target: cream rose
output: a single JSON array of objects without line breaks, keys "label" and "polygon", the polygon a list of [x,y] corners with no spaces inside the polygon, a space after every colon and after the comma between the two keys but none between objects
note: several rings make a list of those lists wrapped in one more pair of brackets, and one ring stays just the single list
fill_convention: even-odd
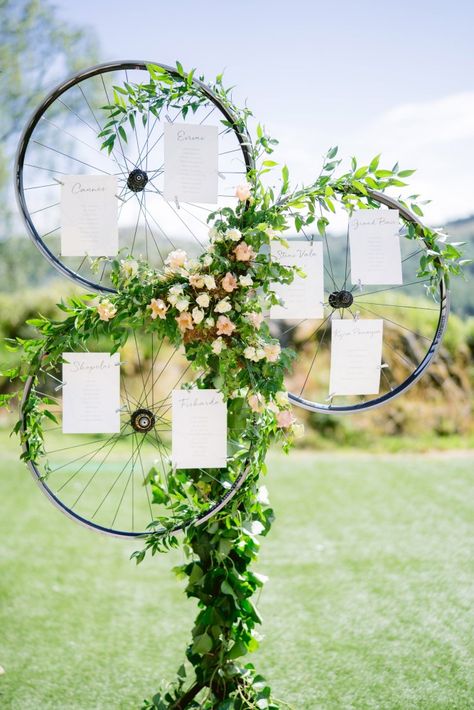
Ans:
[{"label": "cream rose", "polygon": [[103,299],[105,300],[101,301],[97,307],[97,311],[99,315],[99,319],[103,321],[108,321],[114,317],[117,313],[117,309],[115,305],[108,299]]},{"label": "cream rose", "polygon": [[239,229],[233,228],[232,228],[227,230],[225,234],[226,238],[232,241],[239,242],[242,238],[242,234]]},{"label": "cream rose", "polygon": [[263,314],[258,312],[253,312],[253,311],[246,314],[246,319],[255,329],[259,329],[261,326],[264,319]]},{"label": "cream rose", "polygon": [[188,299],[184,297],[179,297],[181,298],[178,298],[175,304],[175,306],[180,312],[185,311],[188,309],[189,305],[189,299]]},{"label": "cream rose", "polygon": [[232,310],[232,306],[228,299],[228,297],[225,297],[225,298],[219,301],[214,308],[215,312],[220,313],[226,313]]},{"label": "cream rose", "polygon": [[165,264],[174,270],[182,268],[186,265],[187,259],[187,253],[181,249],[170,252],[165,261]]},{"label": "cream rose", "polygon": [[196,307],[192,310],[192,317],[195,324],[197,324],[201,323],[204,317],[204,311]]},{"label": "cream rose", "polygon": [[188,279],[191,286],[198,289],[203,288],[204,284],[204,279],[202,274],[191,274]]},{"label": "cream rose", "polygon": [[121,260],[121,269],[122,273],[126,279],[134,278],[138,272],[138,261],[131,259],[127,259],[125,260]]},{"label": "cream rose", "polygon": [[239,278],[239,282],[241,286],[248,287],[252,286],[253,282],[252,278],[248,275],[241,275]]},{"label": "cream rose", "polygon": [[250,186],[247,182],[242,184],[238,185],[236,189],[236,197],[241,201],[247,201],[251,196],[251,191]]},{"label": "cream rose", "polygon": [[265,357],[268,362],[277,362],[279,358],[281,352],[281,348],[279,343],[267,343],[264,347],[264,351]]},{"label": "cream rose", "polygon": [[203,278],[205,287],[209,290],[214,290],[216,289],[216,285],[214,277],[211,275],[204,275]]},{"label": "cream rose", "polygon": [[208,294],[206,293],[201,293],[196,299],[197,304],[201,307],[203,308],[207,308],[208,307],[210,302],[210,298]]},{"label": "cream rose", "polygon": [[219,355],[226,346],[225,342],[222,337],[218,337],[217,339],[212,342],[211,348],[214,354]]}]

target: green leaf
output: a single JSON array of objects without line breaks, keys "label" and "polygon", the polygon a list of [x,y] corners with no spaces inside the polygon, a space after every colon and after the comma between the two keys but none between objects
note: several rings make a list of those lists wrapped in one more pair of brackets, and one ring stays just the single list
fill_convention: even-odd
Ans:
[{"label": "green leaf", "polygon": [[192,647],[192,651],[199,654],[203,655],[209,652],[212,648],[212,640],[210,636],[206,633],[196,636]]}]

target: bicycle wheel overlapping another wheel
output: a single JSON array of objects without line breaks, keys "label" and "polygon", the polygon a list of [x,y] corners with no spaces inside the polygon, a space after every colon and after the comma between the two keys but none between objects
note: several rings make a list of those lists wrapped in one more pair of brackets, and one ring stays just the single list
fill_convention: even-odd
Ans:
[{"label": "bicycle wheel overlapping another wheel", "polygon": [[[16,159],[16,189],[18,202],[28,233],[43,254],[59,272],[88,289],[104,292],[113,291],[106,262],[95,271],[88,256],[62,256],[60,246],[61,213],[60,190],[62,178],[66,175],[114,175],[117,179],[119,249],[132,257],[141,256],[153,266],[161,268],[168,251],[182,247],[192,254],[201,253],[208,243],[207,217],[210,212],[227,205],[235,205],[235,191],[253,165],[248,134],[240,130],[230,109],[215,92],[194,77],[191,83],[193,93],[162,107],[157,113],[144,106],[126,137],[115,127],[115,143],[112,152],[100,148],[105,138],[100,136],[111,112],[105,108],[113,102],[114,87],[135,86],[149,83],[148,63],[141,61],[119,61],[104,64],[81,71],[54,89],[30,119],[21,138]],[[164,200],[164,124],[173,123],[211,125],[218,127],[218,192],[217,205]],[[176,69],[161,65],[173,78],[183,80]]]},{"label": "bicycle wheel overlapping another wheel", "polygon": [[[296,356],[292,371],[287,380],[290,401],[295,405],[313,412],[329,414],[348,414],[378,407],[405,392],[417,382],[435,357],[446,329],[449,310],[449,292],[442,278],[435,297],[428,290],[430,277],[418,277],[420,259],[429,247],[424,241],[419,229],[407,231],[410,224],[417,228],[422,226],[418,217],[397,201],[381,193],[371,191],[367,203],[367,209],[385,207],[399,212],[403,285],[367,286],[352,283],[349,232],[340,226],[348,221],[347,211],[338,205],[336,227],[329,226],[323,238],[309,226],[301,228],[296,238],[309,241],[321,240],[324,259],[324,317],[319,320],[270,320],[270,329],[283,345],[295,349]],[[330,392],[331,322],[334,318],[383,319],[383,343],[379,393],[372,395],[335,395]]]},{"label": "bicycle wheel overlapping another wheel", "polygon": [[[46,409],[55,417],[43,416],[44,452],[29,463],[30,470],[42,490],[58,509],[72,519],[94,530],[118,537],[135,537],[152,532],[176,531],[205,522],[230,502],[247,477],[252,453],[252,435],[245,433],[248,421],[240,400],[232,400],[228,406],[227,437],[227,468],[173,469],[171,463],[172,391],[182,387],[207,386],[203,373],[196,373],[186,359],[183,349],[172,347],[167,340],[158,340],[155,333],[141,334],[131,331],[120,355],[120,432],[113,434],[63,434],[63,397],[62,364],[45,369],[41,365],[26,382],[22,404],[24,451],[31,454],[38,431],[31,425],[31,411]],[[107,339],[97,340],[91,336],[83,345],[86,352],[104,353],[111,346]],[[44,404],[46,396],[51,402]]]}]

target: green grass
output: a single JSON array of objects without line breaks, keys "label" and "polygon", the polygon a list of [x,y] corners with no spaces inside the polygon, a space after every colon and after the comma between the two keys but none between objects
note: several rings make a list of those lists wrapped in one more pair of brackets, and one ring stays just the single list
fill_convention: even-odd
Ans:
[{"label": "green grass", "polygon": [[[263,541],[259,570],[271,577],[258,602],[264,618],[265,642],[252,660],[269,679],[277,696],[289,702],[295,710],[380,710],[460,710],[474,707],[473,617],[474,599],[474,570],[471,547],[474,533],[473,454],[377,455],[295,452],[289,458],[271,454],[267,483],[278,517],[271,535]],[[17,451],[2,435],[3,467],[0,476],[0,664],[6,672],[0,678],[0,708],[20,710],[109,710],[138,708],[143,697],[150,697],[162,678],[171,679],[183,655],[195,610],[193,602],[187,601],[169,569],[181,559],[180,553],[148,560],[137,568],[128,558],[135,545],[97,536],[62,517],[42,495],[16,458]]]}]

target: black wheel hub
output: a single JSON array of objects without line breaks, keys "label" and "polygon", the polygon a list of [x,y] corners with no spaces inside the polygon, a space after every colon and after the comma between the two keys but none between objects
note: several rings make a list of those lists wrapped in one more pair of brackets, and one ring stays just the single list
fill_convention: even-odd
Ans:
[{"label": "black wheel hub", "polygon": [[353,301],[353,295],[349,291],[345,290],[337,291],[330,294],[328,299],[329,305],[333,308],[348,308],[352,305]]},{"label": "black wheel hub", "polygon": [[134,192],[138,192],[143,191],[148,181],[148,176],[146,172],[138,168],[131,171],[129,175],[127,180],[127,184],[128,188]]},{"label": "black wheel hub", "polygon": [[145,433],[149,431],[154,427],[155,423],[155,417],[152,412],[146,409],[138,409],[132,414],[131,419],[131,425],[136,431],[141,433]]}]

